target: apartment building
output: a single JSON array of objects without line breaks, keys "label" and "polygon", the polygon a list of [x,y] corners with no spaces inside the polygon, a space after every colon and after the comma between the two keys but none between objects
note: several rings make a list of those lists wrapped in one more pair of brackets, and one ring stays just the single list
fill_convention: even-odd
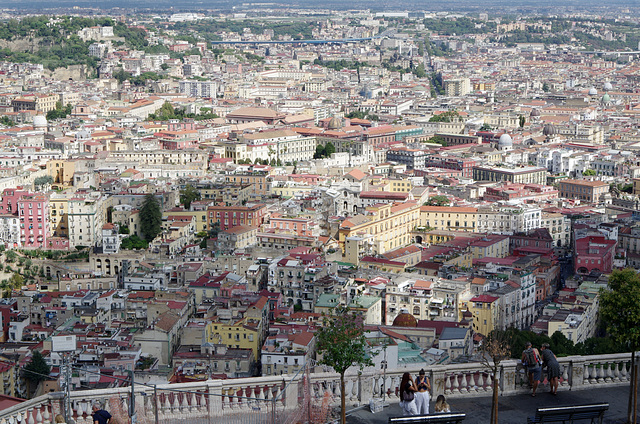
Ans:
[{"label": "apartment building", "polygon": [[43,194],[24,195],[17,201],[18,209],[18,214],[20,221],[21,239],[21,243],[23,247],[28,249],[33,248],[47,249],[50,235],[49,220],[49,197]]},{"label": "apartment building", "polygon": [[506,181],[515,183],[532,184],[546,184],[547,170],[546,168],[523,166],[515,168],[494,167],[476,166],[472,170],[473,179],[477,181],[490,181],[494,182],[501,181]]},{"label": "apartment building", "polygon": [[560,190],[560,198],[577,199],[592,203],[598,203],[603,201],[606,194],[609,193],[609,184],[602,181],[592,181],[582,180],[566,179],[559,182]]},{"label": "apartment building", "polygon": [[234,226],[243,225],[255,227],[259,227],[263,224],[267,210],[266,204],[256,204],[249,206],[209,206],[207,209],[211,229],[215,223],[219,223],[221,230],[226,230]]},{"label": "apartment building", "polygon": [[513,206],[504,204],[495,203],[487,206],[479,206],[477,216],[477,232],[486,233],[493,233],[507,235],[517,232],[527,232],[533,229],[540,228],[542,213],[540,207],[532,205]]},{"label": "apartment building", "polygon": [[392,281],[388,284],[385,295],[386,311],[385,317],[386,325],[392,325],[396,317],[404,311],[408,312],[417,320],[451,321],[456,322],[460,321],[461,306],[470,296],[469,283],[460,281],[433,278],[428,280],[416,280]]},{"label": "apartment building", "polygon": [[15,111],[28,110],[45,113],[55,109],[57,101],[60,101],[60,95],[53,93],[55,94],[41,95],[28,95],[21,97],[12,100],[11,105]]},{"label": "apartment building", "polygon": [[359,214],[344,220],[340,225],[338,233],[340,246],[344,249],[346,238],[354,236],[363,236],[367,234],[374,235],[375,239],[373,249],[378,255],[394,249],[411,243],[411,231],[420,225],[420,207],[414,200],[402,203],[388,204],[366,207],[366,215]]},{"label": "apartment building", "polygon": [[106,221],[106,201],[104,197],[100,196],[70,198],[68,201],[68,211],[67,216],[69,240],[70,247],[83,246],[92,246],[101,241],[102,233],[102,228]]},{"label": "apartment building", "polygon": [[487,335],[492,331],[497,328],[500,322],[500,306],[499,297],[486,294],[482,294],[471,298],[468,303],[468,309],[472,314],[473,318],[472,323],[472,327],[475,332],[483,335]]},{"label": "apartment building", "polygon": [[566,247],[570,245],[571,225],[570,219],[565,215],[558,213],[542,212],[541,219],[541,228],[547,228],[554,241],[554,245],[558,247]]},{"label": "apartment building", "polygon": [[433,206],[420,206],[420,214],[421,226],[438,230],[455,231],[475,231],[477,220],[478,209],[474,207],[455,207]]}]

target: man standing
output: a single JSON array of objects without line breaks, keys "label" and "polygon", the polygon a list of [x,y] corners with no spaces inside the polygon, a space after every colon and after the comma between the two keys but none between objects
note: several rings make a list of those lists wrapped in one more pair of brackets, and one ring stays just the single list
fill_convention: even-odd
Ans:
[{"label": "man standing", "polygon": [[533,388],[532,396],[535,397],[537,388],[541,377],[541,359],[540,354],[536,348],[533,348],[531,342],[527,342],[525,345],[525,349],[522,354],[522,361],[523,365],[527,368],[530,386]]},{"label": "man standing", "polygon": [[100,404],[96,402],[93,404],[92,408],[93,424],[109,424],[112,417],[106,410],[101,409]]}]

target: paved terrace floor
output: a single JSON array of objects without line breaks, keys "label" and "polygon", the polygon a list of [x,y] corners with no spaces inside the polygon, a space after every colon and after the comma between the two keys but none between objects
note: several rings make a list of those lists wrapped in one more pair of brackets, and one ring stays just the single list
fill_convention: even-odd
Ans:
[{"label": "paved terrace floor", "polygon": [[[499,423],[510,424],[526,424],[528,416],[533,416],[537,408],[544,407],[575,405],[602,402],[608,402],[610,406],[605,415],[604,424],[620,424],[625,423],[626,418],[628,395],[628,387],[624,386],[588,389],[575,391],[560,391],[555,397],[548,392],[548,387],[540,386],[536,398],[528,395],[500,396],[499,401]],[[461,397],[449,399],[452,411],[466,413],[467,417],[464,422],[471,424],[479,423],[486,424],[490,422],[491,404],[491,396],[484,397]],[[402,411],[397,402],[393,402],[381,412],[372,415],[367,406],[361,410],[356,411],[347,417],[347,424],[388,424],[388,417],[402,416]],[[430,411],[433,412],[434,398],[430,403]]]}]

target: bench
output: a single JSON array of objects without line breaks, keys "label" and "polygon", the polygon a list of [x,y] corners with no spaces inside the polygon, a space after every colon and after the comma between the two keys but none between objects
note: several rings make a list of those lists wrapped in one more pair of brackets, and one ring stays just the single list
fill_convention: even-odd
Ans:
[{"label": "bench", "polygon": [[573,423],[580,420],[589,420],[593,424],[602,424],[605,412],[609,407],[609,403],[594,404],[538,408],[534,417],[527,418],[528,424],[539,423],[556,423],[561,422],[564,424]]},{"label": "bench", "polygon": [[461,413],[442,413],[440,414],[415,416],[395,417],[390,417],[387,424],[460,424],[465,418],[467,414]]}]

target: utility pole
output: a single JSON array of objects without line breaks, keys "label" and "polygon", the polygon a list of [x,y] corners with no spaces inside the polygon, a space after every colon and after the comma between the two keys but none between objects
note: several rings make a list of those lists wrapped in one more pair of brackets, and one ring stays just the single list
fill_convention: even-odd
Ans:
[{"label": "utility pole", "polygon": [[130,401],[129,408],[129,414],[131,418],[131,424],[136,424],[137,422],[137,418],[135,410],[135,396],[134,375],[134,371],[130,369],[131,387]]},{"label": "utility pole", "polygon": [[63,362],[65,365],[65,391],[66,393],[64,405],[64,410],[65,422],[70,422],[72,418],[71,407],[70,393],[71,373],[71,365],[69,362],[69,353],[62,353],[63,357]]}]

